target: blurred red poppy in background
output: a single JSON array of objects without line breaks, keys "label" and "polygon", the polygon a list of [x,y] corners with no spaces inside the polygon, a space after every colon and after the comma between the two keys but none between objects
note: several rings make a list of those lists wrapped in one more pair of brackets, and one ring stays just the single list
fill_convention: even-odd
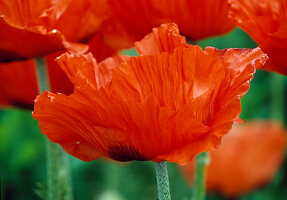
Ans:
[{"label": "blurred red poppy in background", "polygon": [[0,62],[5,62],[43,56],[50,53],[61,50],[66,49],[74,53],[82,53],[86,51],[88,47],[78,42],[84,43],[88,42],[97,31],[99,31],[101,25],[106,16],[107,7],[106,0],[100,0],[96,1],[90,0],[59,0],[55,1],[49,0],[25,0],[21,1],[15,0],[4,0],[0,2]]},{"label": "blurred red poppy in background", "polygon": [[[30,59],[26,61],[18,61],[7,63],[0,63],[0,100],[0,106],[15,106],[23,108],[33,109],[34,100],[39,93],[37,73],[35,60]],[[62,54],[61,52],[57,52],[49,55],[45,57],[50,85],[51,91],[56,92],[60,92],[66,94],[71,94],[73,91],[73,85],[62,70],[54,60],[56,57]]]},{"label": "blurred red poppy in background", "polygon": [[270,58],[266,64],[263,69],[278,72],[287,75],[287,62],[286,58],[287,52],[287,0],[229,0],[230,7],[230,16],[235,22],[238,26],[246,32],[257,42],[260,47],[268,56]]},{"label": "blurred red poppy in background", "polygon": [[[109,0],[110,9],[117,20],[119,20],[125,28],[128,34],[135,34],[129,37],[138,40],[148,33],[149,33],[152,28],[164,23],[176,23],[179,27],[183,35],[184,35],[193,41],[213,36],[224,34],[230,31],[234,28],[234,24],[228,17],[228,7],[227,0],[207,0],[203,1],[193,0],[136,0],[138,1],[130,0]],[[118,37],[117,36],[114,32],[114,37]]]},{"label": "blurred red poppy in background", "polygon": [[155,29],[141,41],[136,43],[135,46],[140,56],[130,58],[124,57],[109,58],[98,64],[91,54],[81,55],[63,54],[57,61],[75,86],[74,91],[70,96],[45,92],[36,99],[33,116],[37,120],[42,131],[50,140],[61,145],[67,152],[84,161],[89,161],[103,156],[120,161],[143,160],[152,160],[157,162],[165,160],[182,164],[190,161],[198,153],[212,149],[220,143],[221,137],[229,131],[241,112],[240,99],[248,90],[250,81],[257,68],[261,67],[268,57],[259,49],[231,49],[219,50],[210,47],[203,50],[198,46],[187,45],[184,37],[180,35],[176,24],[167,24]]},{"label": "blurred red poppy in background", "polygon": [[[4,64],[0,63],[0,86],[1,84],[0,91],[0,100],[1,98],[0,104],[1,106],[5,105],[16,105],[24,108],[33,106],[33,97],[38,94],[37,80],[36,75],[35,64],[33,60],[27,61],[22,61],[20,67],[18,62],[13,62],[8,64]],[[26,67],[21,67],[22,63]],[[30,87],[31,86],[36,86],[34,87]],[[25,86],[28,85],[29,87]]]},{"label": "blurred red poppy in background", "polygon": [[[231,132],[224,137],[222,143],[217,150],[210,152],[210,163],[206,169],[206,179],[207,189],[210,191],[217,191],[228,197],[237,197],[253,190],[269,182],[279,169],[285,155],[286,139],[286,131],[283,126],[276,122],[264,121],[252,121],[245,124],[234,126]],[[194,175],[194,163],[191,163],[183,168],[183,172],[192,183]]]}]

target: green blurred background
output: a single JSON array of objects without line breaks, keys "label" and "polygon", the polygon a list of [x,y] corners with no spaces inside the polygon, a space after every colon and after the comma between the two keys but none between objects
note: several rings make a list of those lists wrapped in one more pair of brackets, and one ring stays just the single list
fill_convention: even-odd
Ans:
[{"label": "green blurred background", "polygon": [[[41,193],[45,188],[46,176],[45,157],[46,159],[45,144],[45,138],[41,133],[36,121],[31,117],[31,111],[15,109],[2,109],[0,112],[0,159],[1,181],[1,199],[14,200],[23,200],[40,199]],[[117,163],[104,160],[98,160],[85,163],[71,156],[70,155],[72,167],[72,177],[75,200],[156,200],[157,196],[155,174],[153,163],[146,162]],[[271,100],[275,90],[279,90],[286,98],[287,78],[276,74],[259,70],[255,75],[254,79],[251,84],[251,88],[247,95],[242,99],[242,112],[241,116],[243,120],[258,118],[271,118]],[[267,200],[271,199],[282,200],[287,200],[287,176],[286,172],[287,164],[285,160],[280,170],[270,183],[240,198],[242,200]],[[209,39],[199,42],[202,47],[209,46],[213,46],[220,49],[233,47],[236,48],[254,48],[258,45],[247,36],[241,29],[237,29],[223,37],[218,37]],[[191,188],[178,169],[178,165],[170,163],[168,163],[172,200],[191,200],[192,193]],[[208,194],[207,199],[213,200],[220,199],[225,199],[219,194]],[[124,51],[123,54],[135,55],[135,49]],[[274,85],[274,80],[281,80],[281,85]],[[286,112],[285,106],[280,107],[279,102],[279,110]],[[284,93],[280,87],[284,83],[285,89]]]}]

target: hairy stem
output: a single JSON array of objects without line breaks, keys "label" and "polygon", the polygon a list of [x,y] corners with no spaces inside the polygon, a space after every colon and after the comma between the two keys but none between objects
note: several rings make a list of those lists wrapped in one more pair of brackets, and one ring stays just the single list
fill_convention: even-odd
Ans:
[{"label": "hairy stem", "polygon": [[155,163],[156,177],[157,181],[158,197],[159,200],[171,200],[169,185],[168,175],[167,164],[166,162],[161,162],[159,163]]},{"label": "hairy stem", "polygon": [[[69,160],[68,154],[64,152],[62,148],[57,144],[53,143],[46,139],[47,157],[47,200],[71,200],[73,199],[71,183]],[[41,93],[46,90],[50,90],[48,75],[46,65],[44,58],[36,58],[36,63],[38,75],[39,88],[39,92]]]}]

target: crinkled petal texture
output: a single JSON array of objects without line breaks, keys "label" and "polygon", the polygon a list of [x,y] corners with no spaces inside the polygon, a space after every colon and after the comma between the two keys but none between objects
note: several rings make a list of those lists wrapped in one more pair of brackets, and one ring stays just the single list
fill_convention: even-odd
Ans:
[{"label": "crinkled petal texture", "polygon": [[50,0],[25,0],[21,1],[15,0],[4,0],[0,2],[0,58],[0,62],[5,62],[42,56],[55,51],[63,49],[66,49],[74,53],[82,53],[87,50],[87,46],[75,42],[87,42],[95,32],[99,30],[101,24],[104,19],[107,6],[105,0],[94,1],[90,0],[58,0],[54,1]]},{"label": "crinkled petal texture", "polygon": [[287,0],[229,0],[230,7],[230,17],[234,20],[236,24],[250,35],[259,45],[265,53],[269,56],[270,60],[266,64],[263,69],[278,72],[287,75],[287,62],[286,58],[287,50]]},{"label": "crinkled petal texture", "polygon": [[[259,187],[269,182],[276,173],[282,163],[284,158],[287,139],[284,127],[277,122],[267,121],[250,121],[248,123],[234,126],[230,133],[226,135],[218,149],[210,152],[210,163],[206,169],[206,185],[208,190],[220,192],[227,197],[238,197]],[[190,182],[193,182],[194,174],[194,161],[182,168],[184,173]]]},{"label": "crinkled petal texture", "polygon": [[[8,63],[0,63],[0,107],[5,106],[14,106],[18,107],[23,108],[33,109],[34,100],[39,93],[38,88],[38,81],[36,67],[34,60],[29,60],[25,61],[20,61]],[[50,85],[51,91],[56,92],[60,92],[66,94],[71,94],[73,91],[73,85],[62,70],[56,63],[54,59],[62,53],[58,52],[46,56],[47,68],[48,73],[50,81]]]},{"label": "crinkled petal texture", "polygon": [[136,0],[138,1],[130,0],[110,0],[109,3],[111,9],[116,18],[122,22],[129,32],[134,32],[140,35],[141,37],[150,32],[151,28],[158,26],[163,23],[177,23],[183,34],[187,36],[192,40],[196,40],[217,35],[224,34],[233,29],[234,25],[232,21],[228,17],[228,7],[227,0],[207,0],[203,1],[193,0]]},{"label": "crinkled petal texture", "polygon": [[87,161],[103,156],[120,161],[142,160],[167,161],[184,164],[192,159],[198,153],[212,149],[219,144],[222,136],[228,132],[241,111],[240,104],[240,97],[246,93],[254,73],[265,62],[267,58],[259,48],[252,50],[229,49],[220,51],[214,48],[207,48],[203,51],[199,46],[186,45],[184,37],[180,36],[178,30],[174,24],[168,24],[156,29],[136,45],[141,55],[137,57],[111,59],[98,64],[91,55],[79,56],[65,54],[59,58],[58,62],[75,86],[73,94],[69,96],[45,92],[36,99],[33,117],[39,121],[39,125],[43,133],[52,141],[61,144],[66,151],[82,160]]}]

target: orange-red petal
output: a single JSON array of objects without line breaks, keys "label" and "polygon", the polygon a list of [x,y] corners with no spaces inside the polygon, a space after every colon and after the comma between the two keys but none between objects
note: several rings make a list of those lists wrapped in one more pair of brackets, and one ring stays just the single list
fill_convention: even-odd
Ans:
[{"label": "orange-red petal", "polygon": [[130,0],[124,0],[120,1],[114,0],[110,0],[109,2],[111,10],[117,19],[126,27],[127,31],[135,33],[141,36],[143,36],[150,32],[151,28],[158,26],[163,23],[177,23],[182,33],[192,40],[196,40],[212,36],[223,34],[231,30],[234,26],[232,22],[228,18],[228,7],[227,0],[209,0],[204,2],[195,0],[140,0],[136,1]]},{"label": "orange-red petal", "polygon": [[285,56],[287,53],[287,2],[284,0],[229,0],[230,7],[230,17],[234,20],[237,25],[245,31],[255,40],[265,53],[269,56],[270,60],[266,64],[263,69],[278,72],[287,75],[287,62]]},{"label": "orange-red petal", "polygon": [[59,56],[64,52],[57,52],[47,55],[45,58],[50,85],[51,91],[57,93],[55,92],[59,92],[67,95],[72,93],[73,91],[73,85],[64,72],[58,65],[55,60],[58,56]]},{"label": "orange-red petal", "polygon": [[68,41],[77,42],[88,42],[92,38],[94,34],[101,30],[103,21],[107,18],[107,0],[99,0],[95,1],[91,0],[68,0],[72,2],[68,6],[65,11],[55,23],[54,21],[51,27],[60,31],[65,37]]},{"label": "orange-red petal", "polygon": [[29,61],[15,62],[4,64],[0,63],[0,99],[2,98],[3,100],[0,105],[0,106],[7,105],[11,105],[26,108],[33,109],[33,102],[38,93],[38,88],[36,70],[35,64],[33,60],[27,60]]},{"label": "orange-red petal", "polygon": [[[107,19],[103,21],[100,32],[94,37],[99,38],[100,36],[101,42],[105,44],[104,46],[108,47],[112,50],[117,51],[120,49],[126,49],[132,47],[134,42],[141,39],[142,37],[134,32],[128,31],[123,24],[121,24],[117,17],[112,15],[108,15]],[[93,42],[91,45],[91,49],[93,47],[92,46]],[[101,53],[100,51],[97,53]],[[96,55],[98,54],[93,54]]]},{"label": "orange-red petal", "polygon": [[[206,50],[210,55],[216,54],[221,57],[225,66],[227,66],[225,69],[225,79],[222,81],[218,96],[219,97],[215,100],[214,111],[214,117],[209,123],[210,126],[216,127],[220,130],[226,130],[226,128],[231,128],[231,119],[238,118],[240,113],[241,108],[240,103],[240,97],[246,94],[249,89],[250,85],[253,75],[257,69],[262,67],[268,58],[266,55],[264,55],[260,48],[252,49],[231,49],[223,50],[218,52],[213,48],[207,47]],[[231,83],[230,80],[234,80]]]},{"label": "orange-red petal", "polygon": [[98,64],[97,64],[96,60],[91,53],[84,55],[74,56],[67,53],[57,58],[57,62],[72,82],[76,87],[83,88],[87,87],[95,89],[96,88],[105,87],[107,83],[111,80],[112,74],[112,70],[118,66],[119,64],[123,62],[129,58],[129,56],[116,56],[112,58],[108,58]]},{"label": "orange-red petal", "polygon": [[[39,120],[39,124],[43,133],[49,132],[48,138],[53,142],[59,143],[67,152],[76,157],[84,161],[89,161],[100,157],[101,155],[94,146],[93,146],[85,139],[77,133],[88,131],[84,125],[78,125],[82,123],[72,115],[77,115],[77,113],[72,113],[73,109],[64,105],[69,105],[72,107],[74,103],[68,102],[66,96],[62,94],[58,94],[56,99],[54,94],[53,94],[46,91],[34,101],[36,102],[41,102],[41,104],[35,104],[35,110],[42,110],[44,115],[39,114],[38,117],[40,119],[45,118],[43,119],[49,118],[49,120]],[[53,100],[53,104],[49,103]],[[34,111],[33,115],[35,115],[35,111]]]},{"label": "orange-red petal", "polygon": [[139,55],[154,55],[159,54],[163,52],[173,53],[174,49],[178,47],[185,47],[186,45],[186,41],[185,37],[180,35],[178,27],[176,24],[163,24],[158,28],[153,28],[153,32],[144,37],[145,38],[140,41],[135,43],[135,47]]},{"label": "orange-red petal", "polygon": [[6,62],[16,60],[20,60],[33,57],[37,57],[42,56],[48,53],[59,50],[64,48],[61,36],[59,32],[52,32],[42,33],[30,31],[25,28],[20,28],[22,29],[11,27],[0,15],[0,29],[4,31],[0,31],[0,62]]}]

